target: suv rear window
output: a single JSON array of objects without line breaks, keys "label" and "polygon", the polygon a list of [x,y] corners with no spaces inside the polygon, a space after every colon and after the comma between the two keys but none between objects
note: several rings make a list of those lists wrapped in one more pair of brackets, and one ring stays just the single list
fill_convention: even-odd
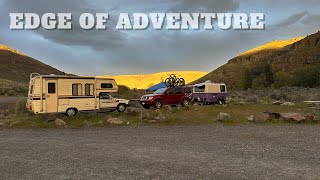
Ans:
[{"label": "suv rear window", "polygon": [[175,88],[176,95],[177,94],[182,94],[183,93],[183,89],[180,87],[179,87]]}]

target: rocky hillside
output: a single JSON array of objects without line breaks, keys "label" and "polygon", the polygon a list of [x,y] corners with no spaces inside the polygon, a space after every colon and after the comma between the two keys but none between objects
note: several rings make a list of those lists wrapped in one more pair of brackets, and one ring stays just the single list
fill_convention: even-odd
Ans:
[{"label": "rocky hillside", "polygon": [[64,74],[64,73],[52,67],[30,57],[26,55],[19,51],[7,46],[0,44],[0,95],[6,95],[13,96],[18,95],[25,96],[27,93],[29,78],[31,73],[50,74]]},{"label": "rocky hillside", "polygon": [[207,75],[192,83],[202,82],[206,80],[210,80],[214,82],[224,82],[228,85],[229,89],[258,89],[268,87],[299,86],[308,87],[316,87],[320,86],[320,32],[318,32],[301,39],[302,38],[291,39],[287,41],[275,41],[248,51],[232,59],[226,64],[213,71]]},{"label": "rocky hillside", "polygon": [[32,58],[14,49],[7,46],[3,45],[0,44],[0,79],[9,80],[21,83],[28,83],[29,81],[29,77],[31,73],[50,74],[64,74],[64,73],[52,67]]}]

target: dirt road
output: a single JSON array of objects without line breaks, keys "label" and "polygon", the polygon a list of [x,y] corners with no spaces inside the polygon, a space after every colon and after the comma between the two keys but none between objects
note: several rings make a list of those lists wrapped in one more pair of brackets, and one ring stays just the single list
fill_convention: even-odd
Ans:
[{"label": "dirt road", "polygon": [[239,179],[316,179],[320,177],[320,136],[319,125],[284,125],[280,126],[272,125],[238,125],[230,126],[216,125],[214,126],[144,126],[138,127],[132,126],[71,130],[73,129],[0,129],[0,169],[1,179],[116,179],[120,178],[127,179]]}]

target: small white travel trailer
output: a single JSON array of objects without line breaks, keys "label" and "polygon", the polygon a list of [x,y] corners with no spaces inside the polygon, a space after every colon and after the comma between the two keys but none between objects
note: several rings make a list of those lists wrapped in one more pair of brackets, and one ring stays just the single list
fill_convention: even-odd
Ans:
[{"label": "small white travel trailer", "polygon": [[29,110],[36,114],[55,113],[64,113],[69,116],[75,116],[80,111],[119,110],[119,112],[124,112],[129,104],[129,100],[113,98],[109,93],[118,92],[118,87],[114,79],[106,78],[72,76],[62,75],[41,75],[36,73],[30,74],[30,80],[28,98],[26,106]]}]

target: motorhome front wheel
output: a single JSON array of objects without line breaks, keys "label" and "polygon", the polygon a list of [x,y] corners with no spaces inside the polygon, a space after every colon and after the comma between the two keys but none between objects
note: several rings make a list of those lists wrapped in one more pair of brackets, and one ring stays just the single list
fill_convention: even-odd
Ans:
[{"label": "motorhome front wheel", "polygon": [[76,114],[76,110],[74,109],[69,109],[66,111],[66,115],[70,117],[74,117]]},{"label": "motorhome front wheel", "polygon": [[117,111],[120,112],[124,112],[126,109],[126,105],[122,104],[119,104],[117,108]]}]

